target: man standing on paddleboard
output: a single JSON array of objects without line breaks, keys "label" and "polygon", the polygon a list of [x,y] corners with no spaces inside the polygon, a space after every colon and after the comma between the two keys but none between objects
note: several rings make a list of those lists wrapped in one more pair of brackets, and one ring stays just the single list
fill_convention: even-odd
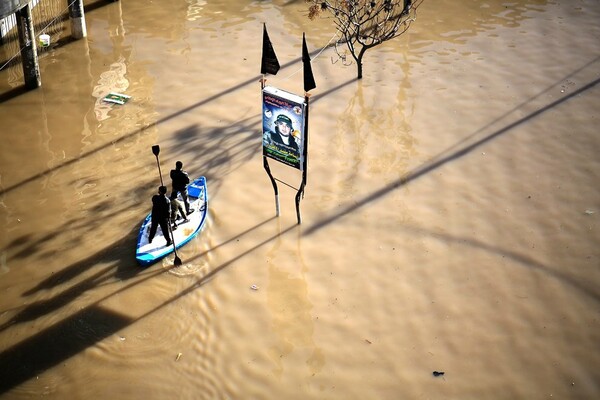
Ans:
[{"label": "man standing on paddleboard", "polygon": [[170,201],[166,196],[167,190],[167,186],[160,186],[157,194],[152,197],[152,205],[153,203],[151,218],[151,225],[148,239],[151,244],[159,225],[167,242],[165,246],[170,246],[172,242],[171,241],[169,227],[169,220],[171,209]]},{"label": "man standing on paddleboard", "polygon": [[187,185],[191,182],[186,171],[182,170],[183,164],[181,161],[176,161],[176,169],[170,170],[170,176],[172,180],[172,189],[171,198],[176,197],[179,192],[185,204],[186,214],[190,214],[195,210],[190,210],[190,205],[188,199]]}]

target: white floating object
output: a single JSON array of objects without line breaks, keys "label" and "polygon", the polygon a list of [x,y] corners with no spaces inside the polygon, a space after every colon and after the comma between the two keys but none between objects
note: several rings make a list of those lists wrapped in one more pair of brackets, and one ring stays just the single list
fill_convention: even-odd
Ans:
[{"label": "white floating object", "polygon": [[41,34],[39,37],[39,43],[40,47],[48,47],[50,44],[50,36],[47,34]]}]

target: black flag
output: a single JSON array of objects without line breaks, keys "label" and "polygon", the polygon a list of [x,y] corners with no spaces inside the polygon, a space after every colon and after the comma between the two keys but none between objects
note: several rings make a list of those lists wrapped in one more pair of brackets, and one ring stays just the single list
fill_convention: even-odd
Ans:
[{"label": "black flag", "polygon": [[263,37],[262,51],[261,70],[261,74],[269,74],[276,75],[280,67],[278,60],[268,35],[266,28],[266,24],[264,24]]},{"label": "black flag", "polygon": [[316,85],[312,71],[311,65],[311,61],[309,53],[307,47],[305,39],[305,35],[303,32],[302,56],[303,67],[304,77],[304,91],[307,92],[312,89],[316,88]]}]

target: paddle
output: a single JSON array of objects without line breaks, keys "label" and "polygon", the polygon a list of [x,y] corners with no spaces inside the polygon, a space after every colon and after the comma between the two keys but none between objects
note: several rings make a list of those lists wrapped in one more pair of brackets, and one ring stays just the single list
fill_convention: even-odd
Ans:
[{"label": "paddle", "polygon": [[161,182],[161,186],[164,186],[159,160],[160,146],[158,145],[153,145],[152,147],[152,151],[156,158],[158,167],[160,180]]},{"label": "paddle", "polygon": [[[171,226],[170,219],[169,217],[167,222],[169,231],[168,234],[171,236],[174,253],[175,254],[174,265],[177,266],[183,265],[181,259],[178,257],[175,242],[174,237]],[[159,157],[160,149],[159,145],[152,145],[152,151],[156,158],[158,167],[161,184],[161,186],[164,186],[162,175],[160,167]]]}]

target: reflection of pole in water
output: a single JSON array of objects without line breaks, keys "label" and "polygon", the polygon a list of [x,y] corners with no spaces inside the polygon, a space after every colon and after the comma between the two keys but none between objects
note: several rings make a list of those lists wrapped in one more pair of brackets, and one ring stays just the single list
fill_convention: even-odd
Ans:
[{"label": "reflection of pole in water", "polygon": [[[280,376],[284,370],[283,363],[284,357],[291,354],[294,350],[311,352],[306,359],[306,363],[309,369],[310,375],[318,373],[324,365],[324,357],[322,351],[314,342],[314,324],[311,313],[313,307],[308,298],[308,286],[304,275],[307,269],[303,259],[300,244],[301,231],[298,225],[297,245],[295,251],[292,247],[293,243],[283,241],[280,234],[272,247],[267,254],[268,271],[269,281],[267,287],[267,304],[272,316],[272,330],[278,340],[277,344],[269,351],[276,366],[273,372]],[[278,219],[278,232],[281,233],[280,224]]]}]

